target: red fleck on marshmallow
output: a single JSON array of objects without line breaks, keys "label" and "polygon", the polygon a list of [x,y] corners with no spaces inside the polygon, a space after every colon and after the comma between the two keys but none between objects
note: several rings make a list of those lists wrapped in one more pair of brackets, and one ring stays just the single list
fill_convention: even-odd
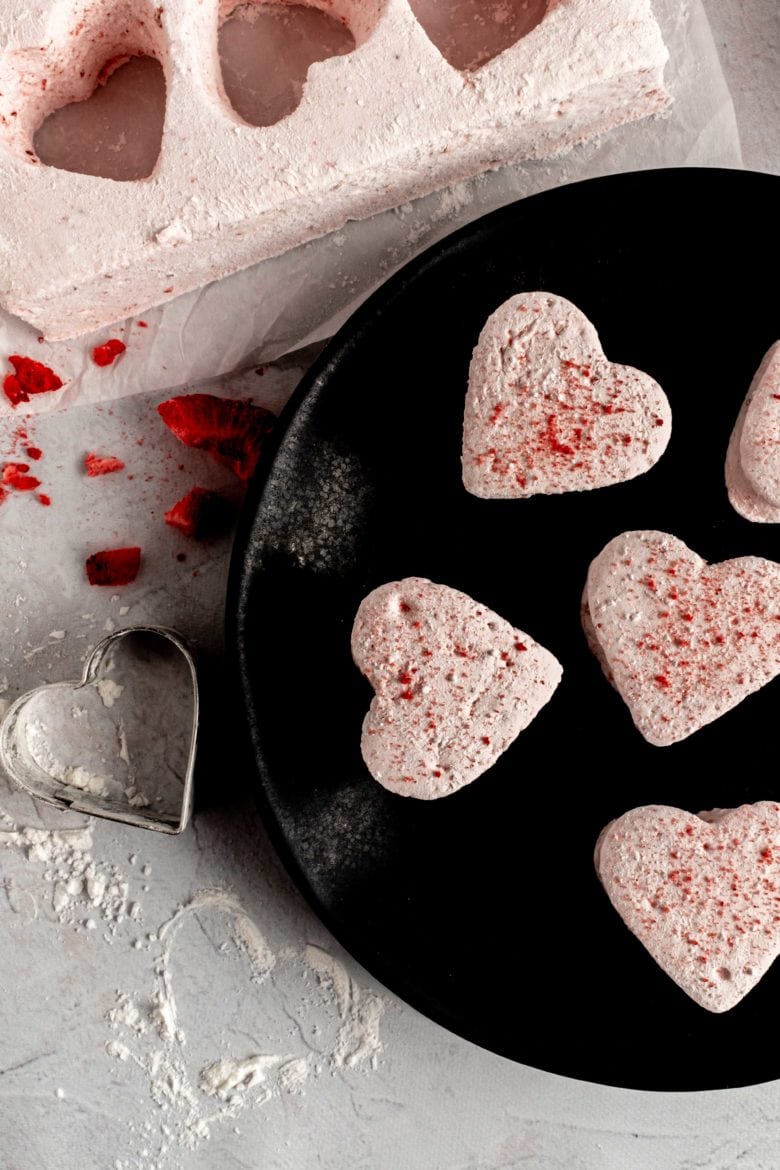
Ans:
[{"label": "red fleck on marshmallow", "polygon": [[447,795],[468,784],[491,767],[552,696],[562,676],[562,667],[550,652],[494,612],[455,589],[420,578],[409,578],[378,587],[364,599],[357,613],[352,634],[352,658],[376,691],[363,725],[361,751],[370,773],[386,788],[401,795],[428,800]]},{"label": "red fleck on marshmallow", "polygon": [[618,484],[647,472],[662,456],[671,436],[671,411],[664,391],[647,373],[607,361],[594,327],[576,306],[564,298],[543,291],[518,294],[499,307],[488,320],[472,357],[464,417],[462,462],[464,487],[472,494],[485,498],[525,498],[535,495],[588,490]]},{"label": "red fleck on marshmallow", "polygon": [[780,341],[773,345],[765,356],[753,380],[737,419],[729,444],[725,471],[727,488],[731,504],[740,515],[749,520],[760,523],[780,523]]},{"label": "red fleck on marshmallow", "polygon": [[744,557],[710,565],[673,535],[652,530],[627,532],[610,541],[590,565],[583,601],[583,623],[588,641],[608,677],[623,698],[639,731],[649,743],[662,747],[680,741],[721,716],[780,674],[780,564],[758,557]]},{"label": "red fleck on marshmallow", "polygon": [[724,1012],[735,1006],[761,979],[780,952],[780,804],[762,802],[729,810],[715,810],[694,815],[669,806],[647,806],[634,809],[609,824],[600,835],[595,852],[596,871],[616,911],[662,968],[691,999],[712,1012]]}]

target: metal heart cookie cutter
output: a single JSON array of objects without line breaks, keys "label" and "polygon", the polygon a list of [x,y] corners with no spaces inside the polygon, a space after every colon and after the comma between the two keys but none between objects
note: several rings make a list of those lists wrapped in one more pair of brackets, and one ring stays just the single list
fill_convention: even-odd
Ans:
[{"label": "metal heart cookie cutter", "polygon": [[45,684],[21,696],[10,707],[0,725],[0,764],[7,774],[30,795],[57,807],[170,834],[180,833],[188,823],[191,812],[199,717],[199,695],[196,668],[191,650],[178,633],[160,626],[127,627],[106,637],[89,654],[81,680]]}]

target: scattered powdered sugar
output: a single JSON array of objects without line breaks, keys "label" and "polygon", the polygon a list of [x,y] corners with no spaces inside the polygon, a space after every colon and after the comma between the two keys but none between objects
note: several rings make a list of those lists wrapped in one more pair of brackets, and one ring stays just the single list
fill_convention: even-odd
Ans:
[{"label": "scattered powdered sugar", "polygon": [[40,769],[53,779],[93,795],[105,795],[110,781],[93,773],[82,765],[67,765],[57,758],[52,751],[50,745],[51,736],[48,726],[38,719],[31,719],[26,722],[24,731],[25,737],[25,745],[30,756]]},{"label": "scattered powdered sugar", "polygon": [[312,970],[316,972],[321,982],[331,988],[340,1014],[343,1019],[349,1010],[351,986],[351,981],[344,967],[330,955],[317,946],[310,945],[306,948],[305,957]]},{"label": "scattered powdered sugar", "polygon": [[[0,847],[16,849],[29,861],[44,866],[42,877],[50,889],[51,905],[60,922],[73,925],[76,930],[96,930],[95,916],[101,920],[108,938],[116,935],[117,929],[128,916],[128,882],[113,863],[95,861],[91,855],[93,839],[91,821],[72,829],[50,829],[17,825],[7,813],[0,811]],[[84,911],[89,911],[91,917],[85,918]]]},{"label": "scattered powdered sugar", "polygon": [[121,696],[125,688],[120,684],[109,678],[103,678],[96,681],[95,686],[103,704],[107,708],[111,708],[114,704]]},{"label": "scattered powdered sugar", "polygon": [[[75,829],[49,830],[30,827],[18,827],[11,821],[10,826],[0,831],[0,846],[19,848],[24,853],[29,861],[65,863],[82,859],[92,843],[91,827],[87,826]],[[10,818],[3,814],[2,823],[8,825]]]},{"label": "scattered powdered sugar", "polygon": [[279,1068],[278,1083],[283,1092],[290,1093],[302,1093],[310,1074],[310,1061],[305,1058],[296,1058],[286,1062]]},{"label": "scattered powdered sugar", "polygon": [[121,1061],[126,1062],[130,1056],[130,1051],[126,1046],[117,1040],[107,1042],[106,1049],[107,1054]]},{"label": "scattered powdered sugar", "polygon": [[248,1090],[266,1082],[267,1075],[281,1064],[284,1058],[276,1055],[255,1055],[242,1060],[221,1060],[201,1071],[199,1080],[202,1091],[223,1101],[234,1102],[237,1094]]},{"label": "scattered powdered sugar", "polygon": [[257,926],[243,909],[236,905],[231,907],[234,921],[234,938],[238,946],[245,954],[250,962],[253,982],[261,982],[274,966],[276,958]]},{"label": "scattered powdered sugar", "polygon": [[[145,1072],[156,1119],[144,1126],[145,1161],[117,1165],[150,1170],[167,1170],[177,1151],[194,1150],[211,1137],[214,1126],[236,1119],[243,1111],[304,1093],[307,1086],[326,1074],[342,1070],[377,1069],[380,1046],[379,1027],[384,1001],[371,991],[359,988],[340,961],[317,945],[273,951],[258,924],[234,895],[222,888],[199,891],[150,937],[160,947],[154,965],[154,988],[142,994],[117,993],[117,1003],[106,1015],[113,1034],[105,1047],[106,1054],[122,1064],[133,1063]],[[188,1035],[180,1017],[173,977],[176,937],[184,923],[205,913],[226,917],[235,951],[246,963],[248,997],[281,997],[287,1015],[297,1022],[289,1046],[277,1051],[263,1034],[256,1035],[256,1048],[235,1052],[235,1039],[213,1059],[202,1064],[188,1055]],[[223,943],[216,952],[224,956],[227,944]],[[314,994],[304,992],[313,980]]]}]

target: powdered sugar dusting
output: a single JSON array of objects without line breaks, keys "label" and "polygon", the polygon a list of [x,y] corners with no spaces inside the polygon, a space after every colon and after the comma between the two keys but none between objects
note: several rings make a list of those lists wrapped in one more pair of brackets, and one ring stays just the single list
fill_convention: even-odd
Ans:
[{"label": "powdered sugar dusting", "polygon": [[29,861],[41,863],[45,866],[43,877],[50,889],[51,907],[60,922],[69,924],[78,930],[95,928],[94,918],[84,919],[84,911],[98,916],[109,937],[116,935],[117,929],[127,918],[128,883],[114,864],[94,861],[90,853],[92,843],[92,828],[52,830],[16,826],[0,831],[0,845],[21,850]]},{"label": "powdered sugar dusting", "polygon": [[124,687],[113,680],[108,678],[98,680],[95,684],[96,688],[105,707],[111,708],[119,697],[123,694]]},{"label": "powdered sugar dusting", "polygon": [[350,1006],[351,990],[351,981],[343,965],[326,952],[317,946],[310,945],[306,947],[305,957],[307,962],[316,973],[323,984],[331,989],[342,1018],[346,1017]]},{"label": "powdered sugar dusting", "polygon": [[[107,1055],[121,1064],[133,1063],[143,1070],[157,1114],[144,1135],[149,1159],[138,1164],[145,1170],[161,1170],[178,1151],[194,1150],[210,1138],[215,1127],[239,1116],[243,1111],[306,1092],[306,1087],[328,1072],[377,1068],[381,1046],[379,1027],[385,1002],[376,994],[358,986],[341,962],[318,945],[308,945],[302,951],[289,947],[274,951],[256,921],[232,892],[218,888],[198,891],[149,937],[154,948],[153,988],[145,993],[118,992],[116,1003],[106,1016],[112,1035],[104,1047]],[[188,922],[197,921],[203,931],[221,920],[226,921],[232,946],[224,941],[215,952],[227,961],[239,959],[246,977],[246,1003],[280,998],[294,1025],[282,1047],[277,1036],[247,1035],[245,1050],[235,1051],[235,1039],[210,1060],[199,1062],[177,998],[177,936]]]}]

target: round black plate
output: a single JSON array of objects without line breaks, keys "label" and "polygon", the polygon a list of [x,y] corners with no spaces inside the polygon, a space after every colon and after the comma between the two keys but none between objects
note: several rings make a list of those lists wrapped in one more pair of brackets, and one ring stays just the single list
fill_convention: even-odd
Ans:
[{"label": "round black plate", "polygon": [[[614,912],[593,872],[593,844],[604,823],[638,804],[668,803],[694,811],[780,797],[774,751],[778,689],[776,682],[688,741],[660,750],[645,743],[587,648],[578,617],[587,565],[609,539],[627,529],[656,528],[674,533],[710,561],[749,553],[779,559],[778,529],[744,522],[729,506],[722,476],[727,443],[741,401],[764,352],[780,333],[778,215],[780,178],[715,170],[669,170],[608,177],[547,192],[490,215],[434,247],[379,290],[338,335],[296,393],[247,508],[235,556],[229,615],[267,815],[287,865],[328,926],[356,958],[396,993],[445,1027],[500,1054],[555,1073],[636,1089],[689,1090],[742,1085],[780,1077],[780,1047],[765,1035],[780,998],[780,962],[742,1003],[725,1015],[712,1015],[689,1000],[656,965]],[[373,586],[411,574],[467,591],[550,648],[564,665],[564,681],[549,705],[488,773],[449,799],[428,803],[390,795],[370,778],[359,755],[360,726],[372,693],[350,660],[349,634],[358,602]],[[572,299],[595,324],[610,358],[651,372],[669,393],[674,417],[670,449],[652,472],[617,488],[524,501],[484,502],[465,494],[460,478],[461,421],[470,355],[485,319],[506,297],[538,288]]]}]

